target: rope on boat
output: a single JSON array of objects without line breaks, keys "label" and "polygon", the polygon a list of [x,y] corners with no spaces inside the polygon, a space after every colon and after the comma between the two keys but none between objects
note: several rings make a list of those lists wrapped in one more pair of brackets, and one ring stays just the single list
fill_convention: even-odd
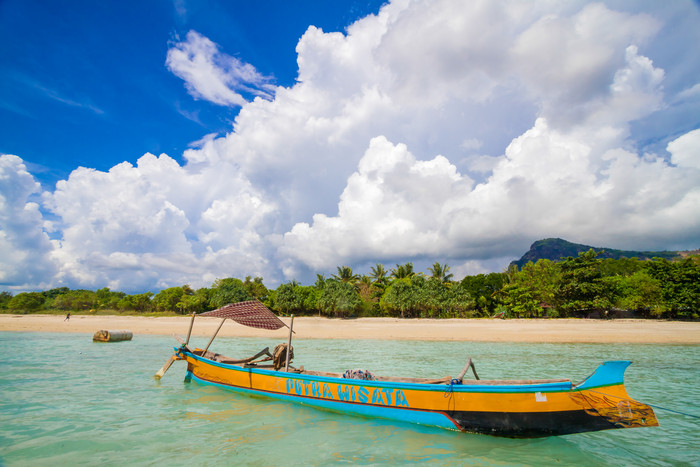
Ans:
[{"label": "rope on boat", "polygon": [[[687,416],[693,418],[700,419],[700,416],[684,412],[671,409],[664,407],[646,403],[644,404],[653,408],[662,410],[678,414]],[[587,391],[596,393],[617,399],[631,401],[631,399],[624,398],[622,397],[609,394],[598,391],[591,390],[587,390]]]},{"label": "rope on boat", "polygon": [[463,383],[461,379],[455,378],[451,379],[449,385],[447,385],[444,395],[445,398],[449,397],[452,394],[454,385],[462,385]]}]

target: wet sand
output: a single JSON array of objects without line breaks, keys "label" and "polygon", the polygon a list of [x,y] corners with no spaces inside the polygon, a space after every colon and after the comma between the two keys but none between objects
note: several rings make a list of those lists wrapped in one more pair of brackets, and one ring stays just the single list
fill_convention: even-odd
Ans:
[{"label": "wet sand", "polygon": [[[687,322],[644,320],[524,319],[503,320],[497,319],[451,319],[447,320],[379,318],[333,319],[314,317],[299,317],[294,320],[295,338],[372,339],[451,341],[583,343],[629,343],[700,344],[700,322]],[[72,316],[67,322],[64,316],[54,315],[16,315],[2,314],[0,318],[0,331],[61,332],[88,333],[92,334],[99,330],[129,330],[136,335],[168,335],[177,334],[184,337],[189,327],[190,317],[89,316],[83,315]],[[275,331],[260,330],[246,327],[228,320],[220,331],[219,336],[262,337],[285,338],[289,332],[285,328]],[[212,336],[219,324],[221,319],[200,317],[195,319],[192,335],[197,336]],[[286,324],[291,319],[283,317]]]}]

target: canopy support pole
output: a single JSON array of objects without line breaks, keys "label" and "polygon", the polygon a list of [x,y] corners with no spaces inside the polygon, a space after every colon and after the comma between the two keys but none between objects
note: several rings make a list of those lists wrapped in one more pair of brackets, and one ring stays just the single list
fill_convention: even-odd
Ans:
[{"label": "canopy support pole", "polygon": [[223,318],[219,325],[214,334],[209,341],[202,353],[201,355],[203,358],[205,354],[220,330],[227,318]]},{"label": "canopy support pole", "polygon": [[294,315],[291,315],[291,320],[289,328],[289,334],[287,348],[286,355],[285,368],[285,372],[288,372],[290,356],[291,348],[291,342],[292,338],[293,328]]},{"label": "canopy support pole", "polygon": [[193,312],[192,315],[191,321],[189,327],[188,333],[184,345],[187,346],[189,342],[193,326],[194,321],[196,314],[197,313]]}]

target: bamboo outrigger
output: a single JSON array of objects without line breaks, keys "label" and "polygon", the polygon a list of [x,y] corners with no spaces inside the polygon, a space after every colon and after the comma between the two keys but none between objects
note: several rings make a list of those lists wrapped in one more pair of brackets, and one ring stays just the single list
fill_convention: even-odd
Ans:
[{"label": "bamboo outrigger", "polygon": [[[342,412],[422,424],[463,431],[514,437],[539,437],[620,428],[659,426],[652,407],[631,399],[624,386],[623,375],[630,361],[608,361],[599,366],[591,376],[576,385],[568,379],[526,380],[480,380],[470,358],[458,378],[445,377],[440,379],[406,378],[376,376],[366,371],[348,370],[344,374],[305,370],[302,366],[296,369],[289,364],[294,355],[291,345],[292,329],[291,324],[288,343],[278,345],[272,353],[267,348],[250,358],[233,359],[208,351],[209,347],[226,319],[232,319],[244,325],[268,329],[278,329],[286,325],[258,301],[249,301],[227,306],[201,315],[223,317],[221,324],[205,349],[190,349],[188,345],[194,319],[193,315],[187,339],[175,348],[175,353],[155,377],[161,378],[175,360],[187,361],[187,380],[214,385],[248,394],[256,394]],[[476,379],[463,379],[470,368]]]}]

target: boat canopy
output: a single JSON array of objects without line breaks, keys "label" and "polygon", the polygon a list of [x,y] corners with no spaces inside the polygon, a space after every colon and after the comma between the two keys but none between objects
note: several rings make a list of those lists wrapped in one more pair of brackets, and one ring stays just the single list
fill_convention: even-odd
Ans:
[{"label": "boat canopy", "polygon": [[212,311],[202,313],[197,316],[212,317],[218,317],[226,319],[231,319],[240,324],[251,327],[262,329],[275,330],[288,326],[282,321],[271,311],[260,302],[256,300],[250,300],[227,305]]}]

